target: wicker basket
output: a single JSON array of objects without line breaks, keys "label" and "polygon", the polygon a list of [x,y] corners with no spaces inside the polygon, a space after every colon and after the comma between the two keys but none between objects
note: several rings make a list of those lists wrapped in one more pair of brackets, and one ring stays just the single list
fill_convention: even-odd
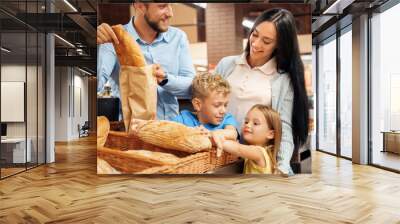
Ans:
[{"label": "wicker basket", "polygon": [[[142,141],[136,136],[127,134],[128,133],[122,132],[110,131],[109,136],[105,145],[105,147],[118,149],[121,150],[131,150],[141,148],[148,150],[159,152],[164,152],[169,153],[180,156],[187,156],[191,154],[185,152],[167,149],[158,147],[151,144],[146,143]],[[223,152],[221,156],[219,157],[216,156],[216,149],[212,148],[209,152],[210,163],[212,168],[217,168],[236,161],[238,160],[238,157],[228,153]]]},{"label": "wicker basket", "polygon": [[[227,153],[223,153],[221,157],[217,157],[215,148],[208,151],[191,154],[187,152],[172,150],[159,147],[153,145],[142,141],[137,137],[124,132],[110,131],[104,148],[98,148],[98,156],[108,162],[110,165],[124,173],[145,174],[200,174],[223,166],[234,162],[239,158]],[[156,157],[153,161],[142,161],[141,158],[133,156],[126,151],[129,150],[137,150],[139,149],[143,149],[156,152],[168,153],[180,158],[178,164],[171,164],[167,165],[157,161]]]},{"label": "wicker basket", "polygon": [[110,130],[115,131],[123,131],[121,132],[125,131],[124,123],[121,121],[111,121],[110,124]]},{"label": "wicker basket", "polygon": [[133,154],[128,151],[123,151],[115,150],[103,147],[97,148],[97,156],[102,159],[109,163],[111,166],[124,173],[136,173],[148,168],[160,166],[164,166],[166,164],[161,161],[156,159],[157,158],[151,159],[147,159],[140,156],[136,154]]},{"label": "wicker basket", "polygon": [[144,149],[156,152],[161,152],[170,153],[180,157],[182,157],[190,155],[190,153],[186,152],[173,150],[155,146],[151,144],[143,142],[139,138],[134,135],[129,134],[125,132],[110,131],[107,140],[105,144],[105,147],[113,149],[122,150],[122,151],[129,150]]},{"label": "wicker basket", "polygon": [[204,173],[211,169],[208,162],[209,159],[208,152],[203,152],[194,154],[180,158],[175,162],[168,164],[155,157],[151,158],[145,158],[135,153],[135,150],[123,151],[116,150],[103,147],[97,148],[97,153],[98,157],[104,160],[116,169],[124,173],[135,174],[152,174],[156,173],[161,174],[195,174]]},{"label": "wicker basket", "polygon": [[199,174],[204,173],[210,170],[211,168],[209,162],[209,156],[208,152],[199,152],[186,157],[181,159],[179,163],[175,165],[171,166],[163,166],[150,168],[137,173],[138,174],[152,174],[156,173],[159,174]]},{"label": "wicker basket", "polygon": [[234,162],[238,160],[240,158],[238,157],[228,153],[222,152],[222,155],[219,157],[217,157],[217,151],[214,147],[213,149],[209,151],[210,165],[212,170],[213,169],[219,168],[221,167]]}]

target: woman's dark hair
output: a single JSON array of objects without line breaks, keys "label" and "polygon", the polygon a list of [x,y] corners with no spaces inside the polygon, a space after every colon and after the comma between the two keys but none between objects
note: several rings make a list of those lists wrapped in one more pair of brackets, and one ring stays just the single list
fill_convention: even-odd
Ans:
[{"label": "woman's dark hair", "polygon": [[306,91],[305,89],[304,72],[304,67],[300,55],[298,44],[297,34],[295,22],[293,15],[288,11],[284,9],[272,9],[263,12],[260,16],[258,16],[250,32],[246,48],[245,49],[246,55],[248,55],[250,50],[250,37],[256,27],[261,23],[267,21],[274,23],[277,33],[277,46],[272,55],[275,56],[277,64],[277,69],[279,73],[287,72],[289,75],[294,94],[292,117],[292,125],[293,139],[295,147],[296,148],[302,145],[306,142],[308,135],[308,116],[309,116]]}]

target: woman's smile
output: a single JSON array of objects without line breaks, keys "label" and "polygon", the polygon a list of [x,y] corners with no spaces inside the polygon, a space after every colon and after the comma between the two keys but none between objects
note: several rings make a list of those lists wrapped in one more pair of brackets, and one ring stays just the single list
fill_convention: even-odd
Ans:
[{"label": "woman's smile", "polygon": [[258,50],[257,50],[253,47],[251,47],[251,51],[256,54],[261,53],[264,51]]}]

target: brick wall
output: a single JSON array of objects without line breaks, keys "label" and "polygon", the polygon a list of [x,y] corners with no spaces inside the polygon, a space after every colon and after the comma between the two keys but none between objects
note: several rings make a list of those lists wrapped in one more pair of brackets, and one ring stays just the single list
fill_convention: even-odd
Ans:
[{"label": "brick wall", "polygon": [[243,29],[241,25],[241,16],[238,16],[239,12],[235,8],[235,4],[208,4],[206,12],[206,33],[207,47],[208,63],[211,65],[216,65],[222,57],[239,54],[242,52],[242,35]]},{"label": "brick wall", "polygon": [[105,23],[112,25],[120,24],[124,24],[128,23],[131,17],[130,14],[130,10],[131,4],[121,4],[101,3],[103,4],[98,4],[98,13],[97,11],[98,16],[97,18],[98,24]]}]

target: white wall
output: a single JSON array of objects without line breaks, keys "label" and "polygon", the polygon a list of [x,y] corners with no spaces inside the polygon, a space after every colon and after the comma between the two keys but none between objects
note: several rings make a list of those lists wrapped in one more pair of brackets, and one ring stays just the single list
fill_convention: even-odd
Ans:
[{"label": "white wall", "polygon": [[[25,82],[26,84],[25,76],[26,74],[25,65],[11,64],[7,65],[2,65],[1,70],[1,81],[12,81]],[[25,123],[23,122],[7,122],[7,136],[10,137],[25,137]],[[32,66],[28,66],[27,68],[28,74],[32,73],[35,68],[35,74],[36,72],[36,68]],[[28,93],[28,97],[32,97],[34,93]],[[7,110],[7,108],[1,108],[1,110]],[[30,117],[28,117],[28,121],[31,121]],[[36,91],[35,89],[35,95],[33,96],[36,96]],[[27,99],[29,103],[30,101],[32,101]]]},{"label": "white wall", "polygon": [[56,77],[55,106],[55,124],[56,126],[55,141],[67,141],[77,139],[79,135],[78,130],[78,124],[83,125],[88,119],[88,78],[82,75],[85,75],[75,68],[69,67],[56,67]]},{"label": "white wall", "polygon": [[55,70],[55,141],[68,141],[68,127],[69,129],[68,120],[69,114],[68,110],[69,102],[68,104],[69,98],[68,91],[69,85],[69,69],[66,67],[56,67]]},{"label": "white wall", "polygon": [[[2,81],[16,81],[25,82],[27,94],[26,99],[26,108],[21,108],[26,111],[27,118],[25,122],[7,122],[7,137],[12,138],[25,138],[25,134],[29,140],[30,144],[32,158],[32,162],[36,162],[36,158],[38,158],[40,163],[44,163],[44,144],[44,133],[45,135],[44,126],[44,91],[45,93],[44,87],[42,67],[38,67],[29,65],[25,68],[25,64],[3,64],[1,67],[1,76]],[[1,108],[2,111],[8,113],[14,113],[8,108]],[[37,152],[40,155],[37,157]],[[27,81],[24,79],[27,78]]]},{"label": "white wall", "polygon": [[205,42],[200,42],[196,43],[193,43],[189,44],[189,49],[194,66],[195,65],[208,66],[207,53],[207,43]]},{"label": "white wall", "polygon": [[[1,80],[4,81],[20,81],[25,82],[25,64],[24,66],[16,64],[12,64],[14,65],[2,65],[1,68]],[[25,123],[23,122],[9,122],[11,123],[7,123],[7,137],[25,137]],[[7,108],[1,108],[1,110],[7,110]]]},{"label": "white wall", "polygon": [[79,134],[77,128],[78,124],[83,125],[85,121],[88,121],[88,78],[86,77],[80,76],[83,74],[79,72],[81,71],[75,69],[74,72],[74,84],[73,82],[74,87],[74,91],[73,92],[74,96],[70,96],[72,97],[74,101],[74,102],[70,104],[75,106],[71,109],[72,113],[72,118],[71,122],[72,130],[71,134],[74,138],[78,138]]}]

